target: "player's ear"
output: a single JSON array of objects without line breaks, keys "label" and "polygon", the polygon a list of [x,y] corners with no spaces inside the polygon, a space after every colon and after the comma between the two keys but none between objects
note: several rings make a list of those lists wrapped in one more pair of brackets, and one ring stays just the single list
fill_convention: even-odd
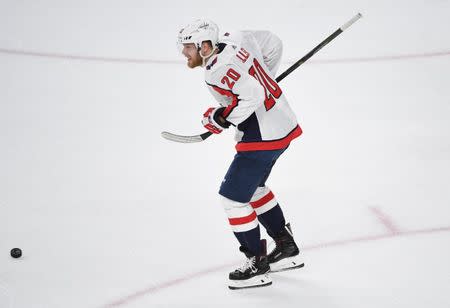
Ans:
[{"label": "player's ear", "polygon": [[212,44],[210,40],[206,41],[203,41],[202,43],[202,47],[203,45],[207,46],[212,49]]},{"label": "player's ear", "polygon": [[202,51],[205,51],[209,53],[212,49],[212,46],[211,41],[203,41],[201,47]]}]

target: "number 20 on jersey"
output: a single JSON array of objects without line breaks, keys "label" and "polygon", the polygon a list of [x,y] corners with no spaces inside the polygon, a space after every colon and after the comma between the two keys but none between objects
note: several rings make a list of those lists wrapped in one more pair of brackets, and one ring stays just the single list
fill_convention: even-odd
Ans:
[{"label": "number 20 on jersey", "polygon": [[[278,84],[269,76],[256,58],[253,58],[253,65],[249,69],[248,73],[256,79],[263,87],[265,91],[265,99],[264,103],[266,111],[269,111],[276,103],[275,99],[277,99],[282,95],[282,91]],[[238,72],[237,73],[234,69],[230,68],[225,75],[221,80],[222,83],[227,85],[231,90],[241,76]],[[249,59],[250,53],[243,48],[242,48],[237,52],[236,56],[244,63]]]}]

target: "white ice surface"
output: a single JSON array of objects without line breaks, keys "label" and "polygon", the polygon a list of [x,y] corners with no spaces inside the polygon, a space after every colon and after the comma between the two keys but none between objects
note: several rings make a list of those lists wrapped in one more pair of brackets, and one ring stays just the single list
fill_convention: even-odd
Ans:
[{"label": "white ice surface", "polygon": [[[261,1],[161,1],[0,1],[0,308],[141,307],[419,307],[450,308],[450,1],[279,1],[261,6]],[[278,198],[307,260],[303,270],[274,274],[272,287],[234,292],[226,288],[227,273],[243,260],[216,193],[235,151],[231,131],[198,144],[175,144],[161,138],[161,130],[190,135],[203,132],[199,118],[206,108],[214,103],[204,84],[202,69],[188,70],[174,45],[179,27],[197,17],[210,17],[223,29],[270,29],[284,41],[285,58],[280,73],[359,11],[365,16],[281,83],[304,131],[278,163],[268,183]],[[10,51],[22,51],[102,58],[160,60],[168,63],[132,63],[18,55]],[[438,52],[445,55],[371,61],[325,63],[330,59],[352,59],[431,54]],[[22,247],[24,255],[21,259],[11,259],[9,249]]]}]

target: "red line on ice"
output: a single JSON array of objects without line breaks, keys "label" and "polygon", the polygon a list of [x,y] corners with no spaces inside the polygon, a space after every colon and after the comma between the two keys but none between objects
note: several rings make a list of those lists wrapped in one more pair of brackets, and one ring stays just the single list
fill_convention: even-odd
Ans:
[{"label": "red line on ice", "polygon": [[142,296],[154,293],[167,288],[180,284],[189,280],[215,272],[229,267],[235,264],[235,262],[230,263],[203,270],[198,272],[189,274],[185,276],[168,281],[158,284],[149,287],[141,290],[110,303],[103,307],[117,307],[125,304]]},{"label": "red line on ice", "polygon": [[367,62],[376,62],[385,61],[406,60],[411,59],[428,58],[446,56],[450,56],[450,51],[441,51],[437,52],[433,52],[413,54],[388,55],[384,56],[364,57],[345,58],[335,59],[313,60],[310,62],[319,64],[338,63],[344,63]]},{"label": "red line on ice", "polygon": [[400,232],[399,228],[395,225],[390,217],[379,209],[378,207],[370,207],[370,209],[377,217],[384,226],[388,229],[391,234],[396,234],[400,233]]},{"label": "red line on ice", "polygon": [[[41,57],[57,59],[61,59],[85,61],[95,61],[102,62],[123,63],[146,64],[178,64],[183,63],[186,61],[178,60],[165,60],[138,58],[100,57],[102,56],[77,55],[60,53],[13,49],[4,48],[0,48],[0,53],[12,55]],[[424,58],[441,57],[450,55],[450,50],[446,51],[440,51],[423,53],[411,54],[388,55],[384,56],[364,57],[342,58],[334,59],[312,60],[306,64],[320,64],[343,63],[364,62],[385,61],[402,60]],[[286,64],[291,64],[296,61],[287,61]]]},{"label": "red line on ice", "polygon": [[[357,243],[361,243],[397,237],[405,237],[424,234],[431,234],[441,232],[446,232],[450,231],[450,226],[442,227],[405,231],[400,231],[394,228],[393,230],[397,230],[397,233],[392,232],[385,234],[367,236],[327,242],[306,246],[304,246],[302,250],[309,250],[322,249],[331,247],[347,245]],[[188,281],[232,266],[236,264],[236,262],[230,263],[214,267],[190,274],[188,274],[182,277],[151,286],[141,290],[105,305],[103,307],[107,308],[112,307],[116,307],[124,305],[143,296],[155,293],[161,290],[181,284]]]}]

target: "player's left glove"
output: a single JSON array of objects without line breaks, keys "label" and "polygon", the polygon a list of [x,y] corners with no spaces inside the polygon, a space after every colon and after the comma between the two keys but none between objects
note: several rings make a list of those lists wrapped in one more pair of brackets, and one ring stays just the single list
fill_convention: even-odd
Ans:
[{"label": "player's left glove", "polygon": [[225,108],[226,107],[213,108],[215,107],[210,107],[203,115],[202,123],[204,127],[214,134],[218,134],[222,132],[222,131],[230,126],[230,123],[225,120],[222,116],[222,113]]}]

